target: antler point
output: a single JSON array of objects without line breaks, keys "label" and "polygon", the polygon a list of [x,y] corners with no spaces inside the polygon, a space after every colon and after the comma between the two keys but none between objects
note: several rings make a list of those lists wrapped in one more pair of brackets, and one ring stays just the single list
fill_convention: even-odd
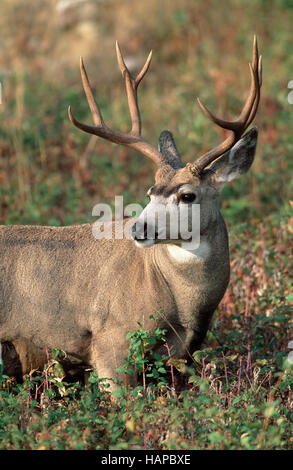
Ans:
[{"label": "antler point", "polygon": [[68,115],[71,122],[73,123],[73,117],[71,109],[71,107],[69,104],[68,109]]},{"label": "antler point", "polygon": [[202,111],[207,112],[209,113],[208,109],[206,107],[201,101],[199,97],[197,97],[197,100],[198,104],[202,110]]}]

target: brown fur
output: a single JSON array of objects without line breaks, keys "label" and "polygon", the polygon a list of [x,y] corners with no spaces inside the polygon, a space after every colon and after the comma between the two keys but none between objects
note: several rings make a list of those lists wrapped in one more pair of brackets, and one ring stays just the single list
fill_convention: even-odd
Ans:
[{"label": "brown fur", "polygon": [[[44,350],[45,347],[61,349],[80,358],[83,362],[91,364],[96,368],[101,376],[113,376],[127,354],[127,344],[125,337],[128,331],[136,329],[140,320],[146,328],[153,327],[148,317],[161,308],[168,319],[182,336],[181,343],[171,330],[169,344],[174,344],[179,356],[186,355],[186,348],[192,351],[199,346],[205,334],[211,316],[226,288],[229,275],[229,263],[219,263],[222,254],[227,259],[227,242],[223,248],[226,253],[215,253],[208,262],[201,262],[193,267],[175,266],[167,252],[167,246],[157,245],[145,250],[137,248],[131,240],[98,241],[92,236],[90,224],[70,227],[47,227],[1,226],[0,231],[1,275],[1,315],[0,320],[1,341],[12,341],[21,357],[23,372],[40,366],[46,355],[35,355],[32,349],[30,358],[25,347],[20,351],[21,340]],[[213,277],[220,285],[219,291],[211,282],[210,268],[213,268]],[[219,230],[215,230],[215,239]],[[162,326],[168,327],[162,320]]]}]

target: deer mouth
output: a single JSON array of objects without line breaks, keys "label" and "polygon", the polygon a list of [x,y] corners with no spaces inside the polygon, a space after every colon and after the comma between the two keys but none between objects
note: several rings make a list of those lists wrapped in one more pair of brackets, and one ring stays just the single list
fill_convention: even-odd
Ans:
[{"label": "deer mouth", "polygon": [[156,242],[156,240],[154,239],[134,239],[135,243],[136,246],[140,248],[147,248],[153,246]]}]

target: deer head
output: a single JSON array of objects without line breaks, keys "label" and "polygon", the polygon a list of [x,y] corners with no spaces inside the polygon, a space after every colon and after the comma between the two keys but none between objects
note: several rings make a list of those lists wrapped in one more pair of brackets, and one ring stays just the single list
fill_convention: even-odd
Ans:
[{"label": "deer head", "polygon": [[[178,217],[171,217],[174,212],[178,216],[184,209],[187,220],[188,231],[193,230],[190,225],[192,206],[200,203],[200,232],[202,237],[211,228],[217,219],[218,213],[216,201],[221,189],[225,183],[231,181],[247,172],[253,162],[257,140],[257,128],[253,127],[247,134],[243,134],[252,122],[256,114],[260,98],[260,90],[262,82],[262,62],[258,52],[257,41],[254,37],[252,64],[249,64],[250,74],[250,91],[238,119],[234,121],[226,121],[217,117],[198,100],[199,105],[208,118],[220,127],[231,131],[230,135],[219,145],[198,158],[192,163],[183,164],[171,132],[166,130],[161,133],[157,149],[143,139],[141,135],[141,122],[137,96],[138,85],[148,71],[152,53],[150,53],[141,71],[134,77],[129,71],[125,63],[117,41],[116,46],[117,59],[125,84],[132,125],[131,131],[127,133],[118,132],[108,127],[103,120],[99,107],[94,97],[82,59],[80,63],[81,76],[85,93],[93,116],[94,126],[87,125],[78,121],[73,115],[69,106],[69,118],[75,126],[88,133],[96,135],[115,143],[133,148],[152,160],[156,167],[155,184],[147,191],[150,201],[132,228],[133,238],[138,246],[143,247],[149,246],[163,241],[175,243],[184,242],[187,249],[189,240],[180,238],[172,239],[172,220],[178,221]],[[157,216],[161,208],[165,208],[166,216],[162,224]],[[160,237],[163,230],[164,236]]]}]

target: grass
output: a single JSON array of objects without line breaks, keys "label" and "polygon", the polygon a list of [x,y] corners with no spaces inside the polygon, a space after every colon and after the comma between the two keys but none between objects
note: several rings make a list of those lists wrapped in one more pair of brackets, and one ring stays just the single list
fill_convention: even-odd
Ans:
[{"label": "grass", "polygon": [[[93,372],[88,387],[78,383],[67,383],[51,352],[45,372],[28,375],[24,384],[18,386],[12,378],[2,378],[0,393],[0,449],[292,449],[292,367],[287,360],[289,341],[292,337],[292,254],[291,250],[293,209],[292,194],[293,107],[288,102],[288,82],[293,79],[292,37],[293,3],[286,0],[244,2],[240,0],[228,0],[221,8],[215,0],[190,2],[174,0],[158,2],[91,2],[98,12],[82,23],[73,18],[65,27],[48,0],[40,7],[22,7],[19,0],[2,1],[0,34],[3,51],[0,78],[3,88],[0,134],[0,223],[62,225],[91,221],[91,208],[99,201],[113,203],[114,194],[123,194],[125,202],[144,201],[146,189],[152,184],[153,175],[149,161],[133,152],[83,134],[74,129],[66,116],[69,103],[79,120],[91,121],[78,74],[78,54],[84,55],[106,120],[117,129],[126,130],[129,120],[120,74],[114,58],[114,40],[118,38],[125,55],[140,63],[151,48],[155,51],[152,66],[139,94],[145,138],[154,144],[163,127],[173,130],[184,161],[190,161],[219,142],[223,135],[219,135],[197,108],[194,97],[198,95],[214,111],[229,118],[238,115],[246,92],[253,34],[257,33],[264,62],[264,80],[260,108],[256,120],[260,133],[256,161],[247,176],[225,187],[222,197],[222,210],[230,232],[231,279],[227,292],[216,313],[202,350],[195,353],[190,368],[182,361],[174,361],[166,349],[166,358],[149,358],[148,342],[157,339],[140,328],[131,335],[134,342],[127,364],[134,363],[142,373],[142,382],[136,389],[126,390],[122,384],[114,404],[106,388]],[[32,24],[32,16],[39,19]]]}]

